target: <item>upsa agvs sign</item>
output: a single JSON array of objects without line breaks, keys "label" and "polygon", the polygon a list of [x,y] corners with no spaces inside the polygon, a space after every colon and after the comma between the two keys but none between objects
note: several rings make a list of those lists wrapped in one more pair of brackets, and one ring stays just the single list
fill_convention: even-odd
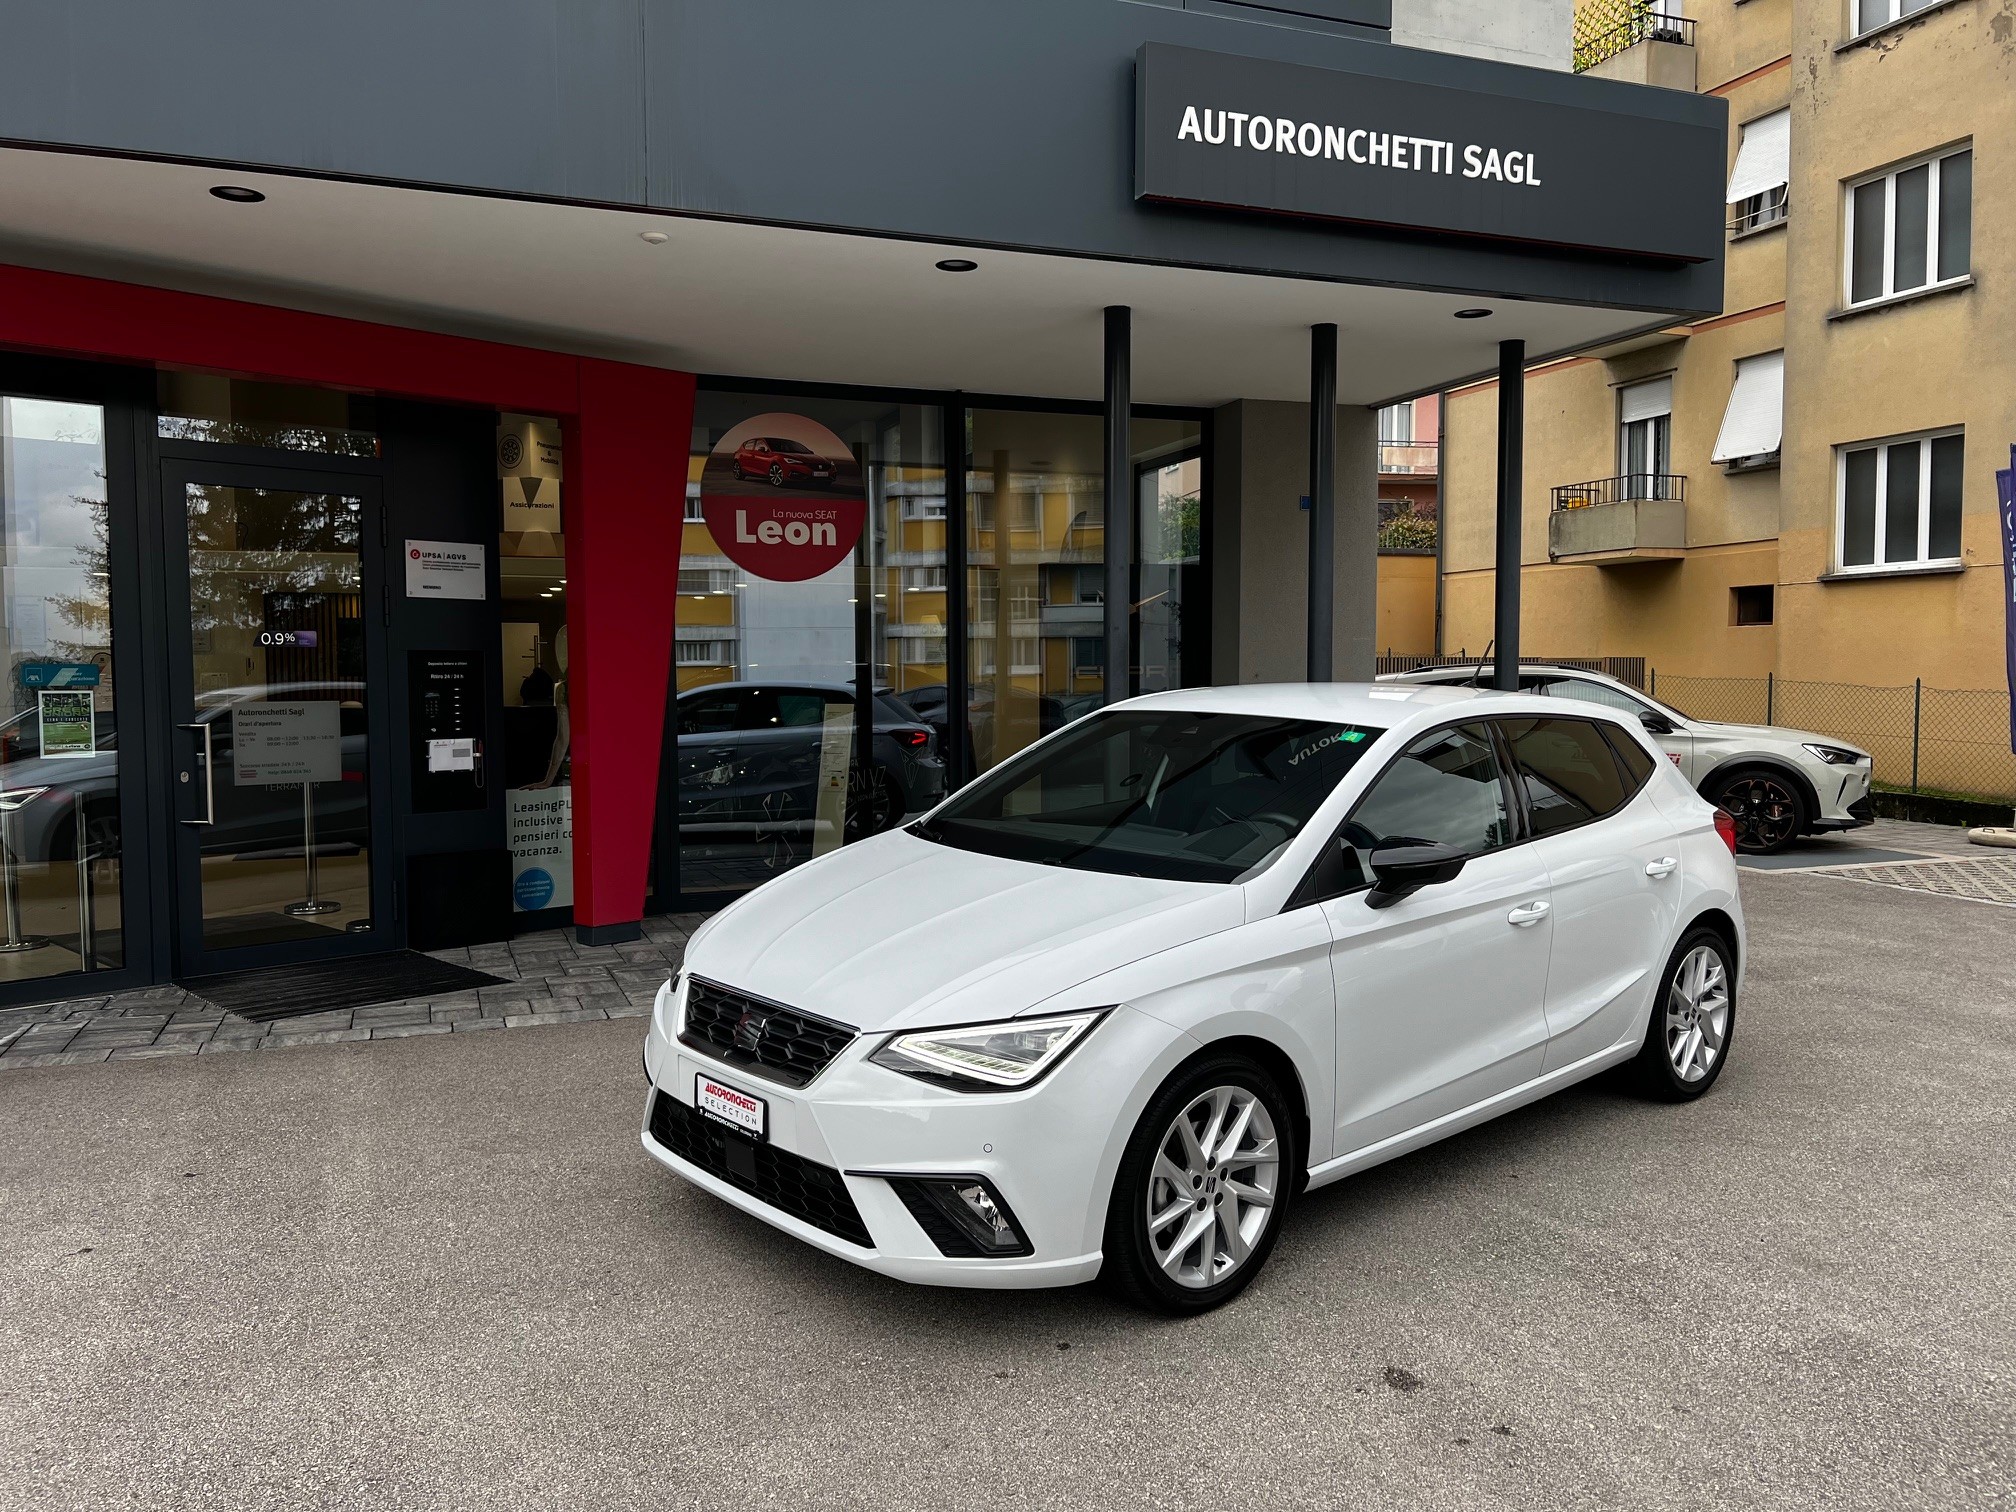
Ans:
[{"label": "upsa agvs sign", "polygon": [[702,513],[717,550],[751,574],[767,580],[794,582],[818,577],[847,560],[865,527],[866,505],[862,472],[850,449],[827,428],[803,416],[779,412],[756,416],[731,428],[716,445],[703,468],[700,486]]}]

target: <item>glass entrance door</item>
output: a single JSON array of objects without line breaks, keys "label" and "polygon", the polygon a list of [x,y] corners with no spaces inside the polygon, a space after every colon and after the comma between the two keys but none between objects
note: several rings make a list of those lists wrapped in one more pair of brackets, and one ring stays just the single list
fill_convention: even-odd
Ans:
[{"label": "glass entrance door", "polygon": [[180,975],[391,947],[382,779],[370,756],[370,732],[386,729],[376,554],[380,505],[375,482],[364,477],[170,461],[162,465],[171,630],[170,681]]}]

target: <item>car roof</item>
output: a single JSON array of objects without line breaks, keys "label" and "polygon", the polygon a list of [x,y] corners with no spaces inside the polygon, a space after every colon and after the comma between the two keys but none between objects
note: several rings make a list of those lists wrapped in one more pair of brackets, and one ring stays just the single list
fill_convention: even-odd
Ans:
[{"label": "car roof", "polygon": [[1132,699],[1109,707],[1128,709],[1169,709],[1193,712],[1234,713],[1385,728],[1431,723],[1450,714],[1542,714],[1557,718],[1564,712],[1559,700],[1528,693],[1504,693],[1497,690],[1374,681],[1354,683],[1281,683],[1176,690]]},{"label": "car roof", "polygon": [[[1397,673],[1384,674],[1380,681],[1399,681],[1413,679],[1424,679],[1435,676],[1471,676],[1494,669],[1496,663],[1485,661],[1424,666]],[[1521,662],[1518,669],[1521,674],[1544,673],[1586,677],[1628,686],[1610,674],[1595,669],[1570,665],[1535,662]]]}]

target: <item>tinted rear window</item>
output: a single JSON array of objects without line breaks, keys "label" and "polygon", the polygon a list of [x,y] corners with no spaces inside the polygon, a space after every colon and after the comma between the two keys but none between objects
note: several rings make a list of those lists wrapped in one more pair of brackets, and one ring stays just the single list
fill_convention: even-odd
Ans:
[{"label": "tinted rear window", "polygon": [[1595,723],[1574,719],[1544,718],[1501,720],[1515,761],[1516,777],[1524,789],[1534,833],[1545,836],[1600,818],[1621,808],[1628,796],[1616,756]]}]

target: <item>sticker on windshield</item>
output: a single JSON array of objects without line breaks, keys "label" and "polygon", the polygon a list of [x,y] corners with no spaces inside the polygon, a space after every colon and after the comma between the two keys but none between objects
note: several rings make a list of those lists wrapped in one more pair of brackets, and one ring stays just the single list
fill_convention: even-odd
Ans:
[{"label": "sticker on windshield", "polygon": [[1289,767],[1297,766],[1306,759],[1338,743],[1357,744],[1367,739],[1365,732],[1353,729],[1345,729],[1320,737],[1299,749],[1288,758]]}]

